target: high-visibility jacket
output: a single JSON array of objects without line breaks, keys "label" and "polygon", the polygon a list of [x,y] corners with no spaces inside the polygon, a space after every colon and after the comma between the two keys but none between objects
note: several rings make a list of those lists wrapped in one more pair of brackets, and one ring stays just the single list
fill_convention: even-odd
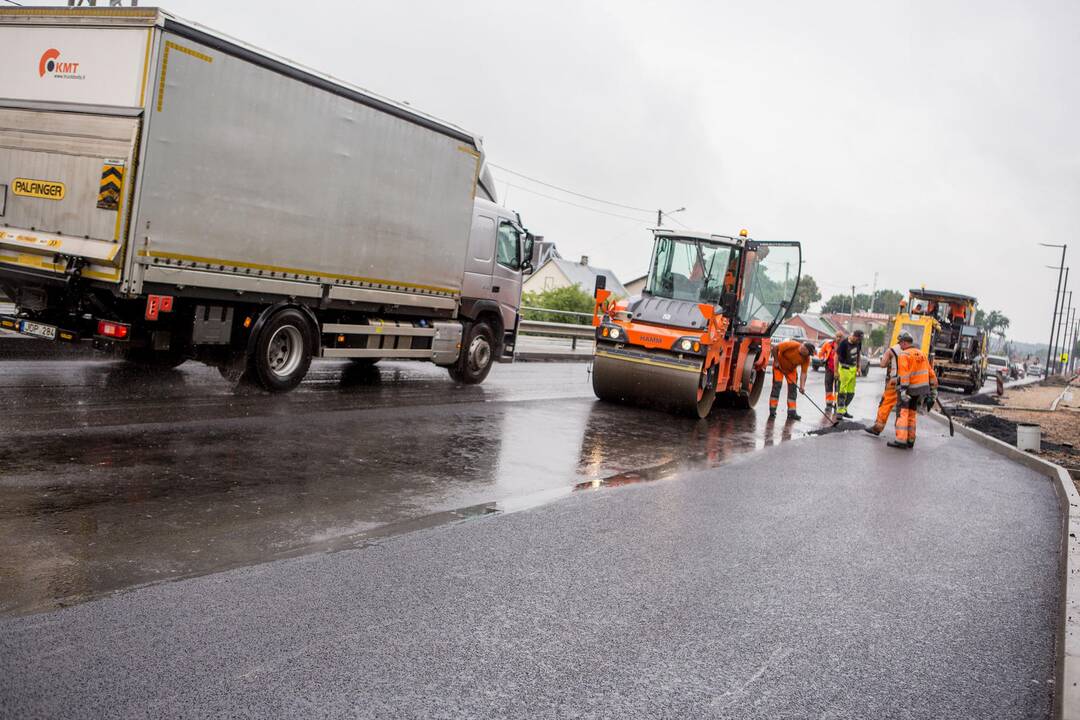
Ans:
[{"label": "high-visibility jacket", "polygon": [[897,359],[898,375],[897,373],[898,388],[913,396],[929,395],[931,386],[937,386],[937,379],[932,367],[925,355],[918,349],[913,346],[901,351]]},{"label": "high-visibility jacket", "polygon": [[804,375],[806,374],[810,361],[808,357],[804,359],[800,353],[800,349],[803,343],[795,340],[782,341],[777,347],[776,358],[776,364],[784,374],[789,374],[801,367]]},{"label": "high-visibility jacket", "polygon": [[888,349],[887,352],[892,352],[887,367],[887,379],[895,379],[898,374],[898,358],[903,351],[898,343]]}]

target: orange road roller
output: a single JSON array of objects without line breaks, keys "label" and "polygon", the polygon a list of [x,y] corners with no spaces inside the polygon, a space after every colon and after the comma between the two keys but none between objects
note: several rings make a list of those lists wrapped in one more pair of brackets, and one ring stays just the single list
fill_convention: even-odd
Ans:
[{"label": "orange road roller", "polygon": [[647,283],[640,297],[613,298],[601,275],[597,281],[593,322],[596,332],[592,377],[594,393],[602,400],[648,407],[705,419],[714,407],[752,408],[761,394],[769,361],[771,334],[787,316],[799,284],[802,246],[797,242],[767,242],[750,239],[744,229],[737,237],[656,228]]}]

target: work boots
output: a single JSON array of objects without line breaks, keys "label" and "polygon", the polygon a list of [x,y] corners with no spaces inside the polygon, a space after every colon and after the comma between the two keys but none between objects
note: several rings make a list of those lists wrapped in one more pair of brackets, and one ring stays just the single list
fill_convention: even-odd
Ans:
[{"label": "work boots", "polygon": [[886,444],[890,447],[901,449],[913,449],[913,444],[904,443],[896,441],[890,441]]}]

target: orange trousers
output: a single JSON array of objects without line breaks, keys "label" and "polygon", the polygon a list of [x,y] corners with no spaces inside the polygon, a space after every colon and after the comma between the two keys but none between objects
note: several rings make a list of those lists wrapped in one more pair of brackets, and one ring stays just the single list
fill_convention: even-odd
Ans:
[{"label": "orange trousers", "polygon": [[898,401],[897,383],[894,377],[887,380],[882,397],[880,401],[875,423],[872,429],[879,433],[883,431],[887,425],[889,417],[892,413]]},{"label": "orange trousers", "polygon": [[916,408],[918,403],[918,399],[913,399],[907,402],[901,402],[898,410],[898,414],[895,426],[896,443],[904,443],[911,447],[915,444],[916,436],[916,425],[917,413]]},{"label": "orange trousers", "polygon": [[787,409],[792,412],[796,410],[797,390],[797,371],[793,370],[788,373],[783,372],[777,365],[773,365],[773,383],[769,403],[771,412],[775,412],[779,403],[779,399],[784,380],[787,380]]}]

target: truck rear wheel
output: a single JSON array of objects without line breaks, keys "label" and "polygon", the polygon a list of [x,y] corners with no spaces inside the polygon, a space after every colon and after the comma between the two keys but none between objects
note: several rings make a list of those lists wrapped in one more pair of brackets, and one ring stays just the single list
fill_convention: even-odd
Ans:
[{"label": "truck rear wheel", "polygon": [[496,348],[495,333],[487,322],[481,321],[467,327],[463,338],[461,354],[457,362],[448,367],[449,375],[457,382],[463,384],[479,384],[486,378],[494,362]]},{"label": "truck rear wheel", "polygon": [[299,310],[287,308],[274,313],[260,330],[253,352],[247,360],[251,374],[263,388],[276,392],[289,391],[299,384],[309,369],[314,345],[308,320]]}]

